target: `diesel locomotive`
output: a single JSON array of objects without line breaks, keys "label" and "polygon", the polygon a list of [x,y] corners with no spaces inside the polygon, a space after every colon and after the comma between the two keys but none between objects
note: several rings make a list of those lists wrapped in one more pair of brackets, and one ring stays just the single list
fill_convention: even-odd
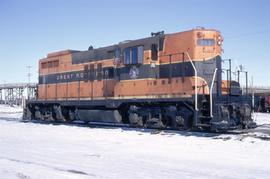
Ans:
[{"label": "diesel locomotive", "polygon": [[37,96],[35,100],[28,100],[24,112],[24,118],[30,120],[65,122],[71,122],[77,120],[87,123],[116,124],[125,124],[135,127],[181,129],[205,129],[218,131],[239,128],[248,128],[254,126],[250,104],[250,98],[242,94],[239,83],[230,79],[222,81],[222,47],[223,37],[219,31],[211,29],[198,28],[191,30],[169,34],[163,32],[151,33],[150,37],[134,40],[127,40],[114,45],[98,48],[89,47],[86,51],[67,50],[51,53],[39,61],[39,82],[37,88]]}]

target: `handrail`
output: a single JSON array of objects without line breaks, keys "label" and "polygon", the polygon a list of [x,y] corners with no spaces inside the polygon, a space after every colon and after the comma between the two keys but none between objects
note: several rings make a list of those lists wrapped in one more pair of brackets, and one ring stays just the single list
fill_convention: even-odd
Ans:
[{"label": "handrail", "polygon": [[183,54],[187,56],[189,61],[191,63],[193,70],[194,68],[195,84],[195,111],[194,122],[194,126],[197,126],[197,115],[199,110],[198,109],[198,77],[197,70],[188,52],[186,51],[184,52],[177,53],[171,54],[161,55],[158,57],[169,56],[170,58],[170,64],[171,62],[171,57],[174,55]]},{"label": "handrail", "polygon": [[164,54],[157,56],[160,57],[172,56],[177,55],[184,54],[186,52],[178,52],[176,53]]},{"label": "handrail", "polygon": [[186,51],[185,54],[187,55],[188,59],[190,62],[194,70],[195,76],[195,110],[198,111],[198,103],[197,105],[198,101],[198,92],[197,85],[198,87],[197,82],[197,70],[195,66],[190,57],[189,53]]},{"label": "handrail", "polygon": [[192,66],[194,70],[195,76],[195,110],[198,111],[198,103],[197,105],[198,101],[198,92],[197,85],[198,87],[197,82],[197,70],[192,60],[191,59],[191,58],[188,52],[186,51],[184,52],[175,53],[171,54],[160,55],[157,57],[171,56],[169,57],[176,55],[182,54],[186,54],[188,58],[188,59]]},{"label": "handrail", "polygon": [[213,96],[212,90],[213,92],[214,81],[216,76],[217,68],[215,68],[215,69],[212,80],[210,88],[210,116],[213,117],[213,99],[212,94]]}]

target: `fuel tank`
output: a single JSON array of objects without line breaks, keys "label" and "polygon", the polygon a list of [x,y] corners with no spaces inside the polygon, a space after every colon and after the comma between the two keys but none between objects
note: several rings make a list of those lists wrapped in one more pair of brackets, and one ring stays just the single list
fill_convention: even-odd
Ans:
[{"label": "fuel tank", "polygon": [[113,123],[120,123],[122,122],[122,118],[118,110],[79,110],[78,109],[77,114],[78,119],[87,122],[96,122]]}]

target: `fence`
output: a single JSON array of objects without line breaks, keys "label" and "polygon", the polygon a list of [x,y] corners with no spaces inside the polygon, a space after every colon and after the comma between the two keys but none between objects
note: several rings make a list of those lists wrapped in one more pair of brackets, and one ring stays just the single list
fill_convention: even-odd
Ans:
[{"label": "fence", "polygon": [[36,94],[36,88],[37,84],[35,83],[9,83],[4,84],[0,84],[0,103],[4,104],[15,105],[22,105],[24,100],[27,99],[31,99],[35,98]]}]

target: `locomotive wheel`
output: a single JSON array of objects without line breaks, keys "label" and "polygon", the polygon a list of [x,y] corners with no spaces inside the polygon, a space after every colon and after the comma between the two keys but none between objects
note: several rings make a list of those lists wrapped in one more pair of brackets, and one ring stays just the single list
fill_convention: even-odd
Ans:
[{"label": "locomotive wheel", "polygon": [[136,127],[143,127],[143,122],[142,117],[138,116],[138,114],[134,113],[130,113],[129,116],[129,122],[131,126]]},{"label": "locomotive wheel", "polygon": [[43,115],[41,113],[40,108],[36,106],[35,108],[34,117],[35,120],[39,120],[42,121],[43,119]]},{"label": "locomotive wheel", "polygon": [[161,119],[157,118],[151,118],[147,120],[146,123],[146,127],[151,128],[164,128],[165,126],[162,121]]},{"label": "locomotive wheel", "polygon": [[75,120],[76,120],[76,116],[75,111],[74,111],[70,109],[69,111],[68,109],[68,117],[65,119],[68,119],[69,122],[71,122]]},{"label": "locomotive wheel", "polygon": [[54,122],[55,120],[53,117],[52,111],[48,110],[46,110],[45,114],[43,116],[43,120],[49,122]]},{"label": "locomotive wheel", "polygon": [[66,121],[62,113],[61,107],[59,106],[54,105],[53,108],[53,116],[55,120],[55,121],[60,122],[66,122]]}]

